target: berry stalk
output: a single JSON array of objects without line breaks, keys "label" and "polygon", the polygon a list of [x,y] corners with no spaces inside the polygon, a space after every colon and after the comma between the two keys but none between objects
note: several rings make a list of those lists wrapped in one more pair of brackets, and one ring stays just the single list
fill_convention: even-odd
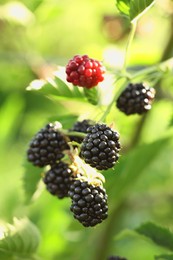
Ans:
[{"label": "berry stalk", "polygon": [[73,136],[80,137],[84,138],[86,135],[86,133],[74,131],[70,131],[65,129],[61,129],[61,133],[68,136]]}]

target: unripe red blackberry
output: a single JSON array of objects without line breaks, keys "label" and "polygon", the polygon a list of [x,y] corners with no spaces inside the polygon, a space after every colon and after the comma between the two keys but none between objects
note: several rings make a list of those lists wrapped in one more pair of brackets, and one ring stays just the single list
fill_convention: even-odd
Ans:
[{"label": "unripe red blackberry", "polygon": [[61,198],[68,197],[68,193],[70,186],[72,183],[74,179],[72,175],[72,169],[70,169],[69,165],[61,161],[61,162],[54,164],[49,171],[47,171],[43,179],[43,181],[46,185],[47,190],[53,195],[54,195],[61,199]]},{"label": "unripe red blackberry", "polygon": [[107,260],[128,260],[126,258],[118,256],[110,256],[110,258],[109,256]]},{"label": "unripe red blackberry", "polygon": [[112,168],[117,161],[119,157],[120,144],[119,140],[119,136],[118,132],[114,131],[109,127],[105,124],[99,124],[99,123],[93,126],[92,126],[87,129],[87,136],[85,137],[81,146],[81,152],[80,154],[84,161],[89,164],[93,167],[99,170],[105,170],[109,168]]},{"label": "unripe red blackberry", "polygon": [[[95,122],[91,120],[86,120],[86,119],[82,121],[77,121],[69,131],[74,131],[83,133],[87,133],[87,131],[88,127],[92,126]],[[84,137],[73,136],[69,136],[70,140],[73,141],[80,143],[78,144],[82,143],[82,142],[84,138]]]},{"label": "unripe red blackberry", "polygon": [[75,180],[73,184],[70,187],[69,196],[70,196],[72,200],[71,211],[73,212],[74,218],[76,218],[84,227],[94,226],[100,223],[105,219],[106,219],[108,215],[107,213],[108,209],[107,200],[107,195],[105,189],[100,186],[95,186],[91,184],[90,184],[86,181],[79,180]]},{"label": "unripe red blackberry", "polygon": [[146,112],[151,109],[151,105],[153,100],[155,96],[155,90],[154,88],[150,88],[144,84],[142,83],[135,83],[137,84],[130,83],[120,95],[118,99],[117,100],[116,105],[119,110],[123,112],[127,115],[136,114],[142,114]]},{"label": "unripe red blackberry", "polygon": [[73,85],[76,85],[88,88],[89,89],[95,86],[100,82],[104,80],[103,74],[105,73],[105,69],[100,61],[90,58],[86,55],[80,56],[81,55],[76,55],[69,61],[66,67],[67,81],[73,83]]},{"label": "unripe red blackberry", "polygon": [[56,161],[60,160],[64,155],[63,154],[64,149],[68,149],[68,145],[64,137],[56,128],[56,124],[49,123],[36,134],[31,141],[27,153],[27,159],[35,165],[35,166],[42,167],[56,163]]}]

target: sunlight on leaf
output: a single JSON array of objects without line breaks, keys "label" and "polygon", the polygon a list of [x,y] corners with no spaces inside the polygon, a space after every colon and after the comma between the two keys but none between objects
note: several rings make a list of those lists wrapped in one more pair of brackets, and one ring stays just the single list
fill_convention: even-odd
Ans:
[{"label": "sunlight on leaf", "polygon": [[71,98],[77,99],[79,100],[84,99],[84,94],[82,93],[82,89],[77,86],[74,86],[70,83],[66,82],[65,69],[64,67],[58,66],[58,68],[57,70],[53,72],[52,77],[46,78],[44,81],[43,79],[37,80],[32,81],[26,89],[26,90],[31,91],[38,91],[38,93],[42,94],[48,97],[58,98],[62,99],[73,99]]},{"label": "sunlight on leaf", "polygon": [[44,80],[33,80],[26,89],[26,90],[30,91],[31,90],[39,90],[40,89],[45,85],[46,81]]},{"label": "sunlight on leaf", "polygon": [[130,0],[117,0],[116,3],[117,1],[116,5],[119,11],[123,14],[129,16],[130,6]]}]

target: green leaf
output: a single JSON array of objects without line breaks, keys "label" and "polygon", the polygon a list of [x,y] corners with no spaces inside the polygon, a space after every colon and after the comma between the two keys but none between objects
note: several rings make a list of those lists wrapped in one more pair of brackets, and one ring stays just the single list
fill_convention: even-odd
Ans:
[{"label": "green leaf", "polygon": [[26,89],[30,91],[38,91],[38,93],[45,95],[49,97],[56,97],[56,99],[58,98],[73,99],[71,98],[78,99],[84,99],[84,96],[81,89],[77,86],[73,86],[72,84],[66,82],[64,78],[64,75],[60,75],[65,71],[56,71],[58,72],[54,72],[54,78],[49,78],[46,80],[36,80],[32,81],[28,87]]},{"label": "green leaf", "polygon": [[173,255],[167,254],[169,255],[165,254],[163,255],[155,256],[155,260],[173,260]]},{"label": "green leaf", "polygon": [[41,174],[43,170],[34,166],[30,163],[26,161],[24,164],[24,169],[25,169],[23,177],[23,186],[25,194],[25,203],[30,203],[33,197],[33,196],[37,189],[38,185],[39,182],[41,178]]},{"label": "green leaf", "polygon": [[143,235],[151,239],[154,243],[158,245],[166,248],[173,251],[173,233],[167,228],[159,226],[154,223],[149,222],[142,225],[136,229],[135,229],[138,233]]},{"label": "green leaf", "polygon": [[9,224],[4,224],[1,228],[3,231],[2,237],[0,240],[0,253],[1,259],[13,259],[13,256],[18,258],[25,259],[34,259],[33,255],[36,251],[39,245],[40,241],[40,234],[37,228],[31,221],[26,218],[22,219],[18,219],[14,218],[13,223],[14,221],[13,225]]},{"label": "green leaf", "polygon": [[97,87],[95,87],[90,89],[84,88],[84,92],[86,99],[87,97],[88,102],[92,104],[93,105],[97,105],[99,101],[99,98],[98,91]]},{"label": "green leaf", "polygon": [[82,92],[79,89],[79,87],[71,85],[71,84],[68,85],[62,80],[58,77],[54,77],[56,78],[54,79],[57,87],[58,95],[61,96],[72,98],[83,98]]},{"label": "green leaf", "polygon": [[130,20],[134,20],[134,19],[138,17],[136,16],[140,16],[150,8],[154,2],[154,0],[131,0],[130,3]]},{"label": "green leaf", "polygon": [[124,15],[128,17],[131,21],[138,18],[140,16],[152,6],[153,3],[154,5],[155,0],[117,0],[116,3],[116,5],[119,11]]},{"label": "green leaf", "polygon": [[130,0],[117,0],[116,3],[116,5],[118,9],[120,12],[121,13],[127,16],[129,16],[130,10]]}]

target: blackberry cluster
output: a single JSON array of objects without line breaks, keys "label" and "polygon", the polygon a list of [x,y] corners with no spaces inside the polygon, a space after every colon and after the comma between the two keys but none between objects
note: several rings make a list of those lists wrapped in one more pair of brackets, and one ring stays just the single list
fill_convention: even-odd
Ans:
[{"label": "blackberry cluster", "polygon": [[[74,131],[83,133],[87,133],[87,131],[88,127],[92,126],[95,122],[94,122],[91,120],[86,120],[86,119],[82,121],[77,121],[69,131]],[[82,137],[73,136],[69,136],[70,140],[73,141],[74,141],[80,144],[80,142],[81,144],[84,138]]]},{"label": "blackberry cluster", "polygon": [[89,89],[97,85],[98,83],[103,81],[104,79],[103,75],[105,72],[105,70],[101,62],[98,61],[94,59],[89,58],[87,55],[79,56],[81,55],[76,55],[70,60],[66,67],[67,81],[73,83],[73,85],[76,85],[88,88]]},{"label": "blackberry cluster", "polygon": [[146,112],[151,109],[151,105],[153,100],[155,96],[155,90],[154,88],[150,88],[142,83],[138,83],[136,84],[130,83],[120,95],[118,99],[117,100],[116,105],[119,110],[123,112],[127,115],[136,114],[142,114]]},{"label": "blackberry cluster", "polygon": [[118,256],[111,256],[106,260],[128,260],[126,258]]},{"label": "blackberry cluster", "polygon": [[111,128],[104,124],[99,124],[99,123],[92,126],[87,129],[87,135],[84,139],[81,148],[81,156],[84,160],[85,162],[89,164],[93,167],[99,170],[105,170],[109,168],[112,168],[117,161],[119,157],[120,144],[119,140],[119,136],[118,132],[112,130]]},{"label": "blackberry cluster", "polygon": [[[61,199],[65,197],[70,197],[72,201],[70,209],[73,213],[74,217],[85,227],[92,227],[102,222],[108,215],[107,194],[101,183],[103,179],[100,174],[90,167],[95,167],[101,170],[111,168],[118,159],[120,147],[119,138],[119,134],[106,125],[96,123],[90,120],[84,120],[82,121],[77,121],[65,136],[58,130],[58,125],[56,123],[49,123],[36,134],[31,141],[27,153],[28,160],[36,166],[43,167],[49,164],[50,168],[45,174],[43,178],[47,190],[53,195]],[[67,142],[70,138],[81,144],[81,152],[78,156],[69,146]],[[73,136],[67,137],[70,131],[86,133],[86,137],[82,138]],[[61,160],[64,155],[64,150],[69,150],[65,152],[69,157],[71,165],[66,163]],[[84,162],[80,157],[81,156],[86,161]],[[85,164],[85,163],[92,165],[90,166]]]},{"label": "blackberry cluster", "polygon": [[72,200],[71,211],[73,212],[74,218],[76,218],[84,227],[94,226],[106,219],[108,215],[107,213],[108,209],[107,202],[107,195],[105,189],[104,189],[100,186],[95,186],[91,184],[90,185],[87,181],[75,180],[73,184],[70,186],[69,195],[70,196]]},{"label": "blackberry cluster", "polygon": [[27,156],[28,160],[34,164],[34,165],[39,167],[43,167],[47,165],[51,165],[62,158],[64,156],[63,153],[64,150],[69,148],[67,143],[64,137],[61,133],[57,131],[56,126],[56,124],[49,123],[43,128],[35,135],[30,143],[29,148],[27,152]]},{"label": "blackberry cluster", "polygon": [[73,175],[72,177],[72,173],[73,173],[68,164],[64,163],[65,162],[61,162],[54,164],[48,172],[47,171],[43,179],[43,180],[46,185],[47,190],[53,195],[55,195],[59,198],[62,199],[60,198],[68,197],[68,193],[70,186],[72,183],[74,179]]}]

